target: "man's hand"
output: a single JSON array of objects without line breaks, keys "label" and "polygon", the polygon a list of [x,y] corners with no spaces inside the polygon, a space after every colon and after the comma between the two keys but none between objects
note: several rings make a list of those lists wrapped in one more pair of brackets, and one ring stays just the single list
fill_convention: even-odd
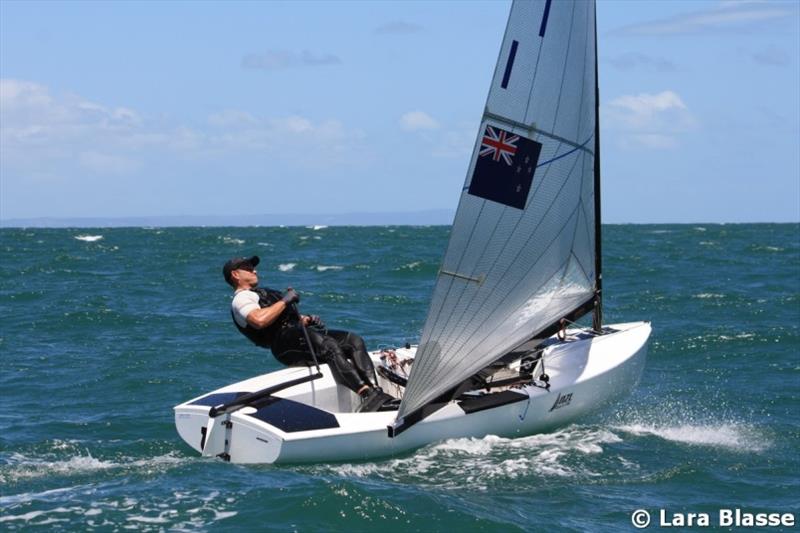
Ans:
[{"label": "man's hand", "polygon": [[319,316],[313,315],[307,316],[305,315],[301,318],[304,326],[317,328],[318,330],[322,330],[326,329],[326,326]]},{"label": "man's hand", "polygon": [[300,301],[300,296],[293,288],[289,287],[286,292],[282,299],[282,300],[287,306]]}]

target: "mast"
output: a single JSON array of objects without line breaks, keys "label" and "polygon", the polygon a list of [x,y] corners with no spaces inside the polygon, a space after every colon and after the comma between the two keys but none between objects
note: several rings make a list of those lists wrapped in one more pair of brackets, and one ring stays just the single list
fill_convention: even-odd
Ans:
[{"label": "mast", "polygon": [[595,297],[592,326],[595,331],[601,331],[602,327],[602,267],[601,244],[601,227],[600,154],[599,79],[598,69],[597,26],[596,2],[594,6],[595,76],[595,122],[594,171],[594,199],[595,221]]}]

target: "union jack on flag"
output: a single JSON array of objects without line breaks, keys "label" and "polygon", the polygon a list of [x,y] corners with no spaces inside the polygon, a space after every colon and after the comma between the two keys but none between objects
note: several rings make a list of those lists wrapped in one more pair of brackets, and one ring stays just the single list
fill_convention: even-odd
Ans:
[{"label": "union jack on flag", "polygon": [[479,138],[481,143],[469,187],[468,194],[519,209],[525,209],[526,204],[542,147],[540,143],[522,135],[516,135],[499,127],[486,124],[484,135]]},{"label": "union jack on flag", "polygon": [[502,159],[509,166],[513,164],[512,157],[517,152],[517,148],[516,144],[520,137],[512,134],[504,130],[487,125],[485,134],[482,140],[481,149],[479,153],[481,157],[491,156],[493,161],[498,162]]}]

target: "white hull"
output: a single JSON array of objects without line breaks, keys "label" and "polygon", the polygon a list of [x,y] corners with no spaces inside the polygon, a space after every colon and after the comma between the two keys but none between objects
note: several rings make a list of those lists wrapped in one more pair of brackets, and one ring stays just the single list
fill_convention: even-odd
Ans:
[{"label": "white hull", "polygon": [[[223,454],[235,463],[290,463],[362,460],[402,453],[443,439],[491,435],[517,437],[545,431],[565,424],[629,393],[636,385],[641,375],[646,357],[646,345],[651,329],[647,321],[607,326],[617,331],[597,337],[575,335],[545,348],[543,357],[551,385],[549,390],[532,384],[514,388],[504,395],[508,403],[491,406],[499,395],[482,396],[489,405],[454,401],[391,439],[386,428],[394,423],[397,412],[354,413],[358,400],[352,392],[334,382],[326,365],[322,366],[322,378],[276,392],[273,397],[290,401],[277,401],[264,408],[246,407],[232,413],[209,419],[210,406],[233,400],[233,393],[251,392],[311,374],[313,369],[289,368],[252,378],[217,390],[174,407],[176,426],[181,437],[193,448],[208,455]],[[400,357],[413,356],[414,348],[397,350]],[[397,387],[382,381],[385,390],[392,392]],[[210,419],[214,426],[209,432]]]}]

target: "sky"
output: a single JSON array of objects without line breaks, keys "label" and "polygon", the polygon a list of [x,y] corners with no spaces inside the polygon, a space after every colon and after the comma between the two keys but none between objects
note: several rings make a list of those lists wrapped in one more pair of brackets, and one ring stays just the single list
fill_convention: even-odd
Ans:
[{"label": "sky", "polygon": [[[414,211],[456,208],[500,47],[510,5],[508,1],[388,2],[25,2],[0,0],[0,219],[43,217],[109,217]],[[800,222],[800,1],[600,0],[597,5],[600,66],[603,220],[609,223]]]}]

